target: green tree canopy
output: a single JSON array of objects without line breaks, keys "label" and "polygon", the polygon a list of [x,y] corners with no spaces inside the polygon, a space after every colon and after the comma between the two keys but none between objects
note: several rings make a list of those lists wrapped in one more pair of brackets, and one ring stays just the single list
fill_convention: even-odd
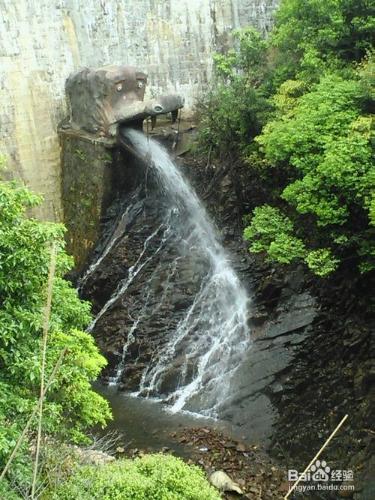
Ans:
[{"label": "green tree canopy", "polygon": [[225,160],[225,152],[231,150],[248,165],[257,181],[266,187],[263,205],[255,208],[251,217],[246,217],[245,238],[250,241],[250,252],[265,252],[270,259],[284,263],[302,259],[315,274],[325,276],[335,270],[341,262],[349,260],[363,273],[375,267],[374,233],[375,193],[373,114],[375,106],[373,41],[375,30],[375,6],[373,0],[283,0],[275,15],[275,25],[268,39],[263,39],[251,29],[235,33],[235,48],[214,58],[219,80],[209,97],[203,116],[200,138],[203,144],[210,144],[213,151]]},{"label": "green tree canopy", "polygon": [[284,0],[277,11],[275,27],[271,35],[270,46],[274,49],[275,67],[274,79],[279,84],[288,79],[297,77],[307,80],[317,80],[321,74],[322,68],[343,68],[347,63],[355,61],[360,62],[373,45],[375,29],[375,6],[373,0]]},{"label": "green tree canopy", "polygon": [[64,274],[72,267],[72,259],[64,252],[64,226],[57,224],[37,221],[27,216],[27,210],[42,200],[14,182],[0,182],[0,468],[2,468],[15,444],[16,440],[37,402],[40,384],[40,359],[43,310],[46,299],[46,286],[52,242],[56,242],[58,248],[56,273],[53,286],[53,299],[47,356],[47,379],[64,348],[67,350],[60,369],[47,397],[44,407],[44,428],[46,432],[77,441],[85,439],[84,430],[96,424],[104,425],[111,416],[107,402],[91,389],[91,381],[95,380],[106,361],[99,353],[92,337],[83,331],[90,320],[90,305],[80,300],[75,289],[64,278]]},{"label": "green tree canopy", "polygon": [[[331,259],[331,266],[324,266],[324,272],[318,270],[318,274],[327,274],[335,268],[340,259],[355,257],[361,271],[372,270],[375,254],[372,210],[375,188],[375,172],[373,150],[373,119],[367,112],[367,93],[362,78],[363,72],[356,79],[346,80],[334,73],[325,76],[307,93],[292,100],[285,99],[285,83],[281,88],[281,93],[275,96],[279,111],[274,119],[267,123],[257,140],[261,145],[269,163],[275,165],[279,164],[294,168],[294,179],[281,191],[280,196],[289,206],[288,212],[298,230],[293,233],[298,235],[311,250],[320,250],[319,257],[325,256],[325,261]],[[281,227],[272,247],[267,248],[268,254],[280,260],[275,251],[279,247],[281,235],[289,234]],[[245,232],[245,237],[251,239],[260,215],[255,211],[251,232]],[[317,272],[316,260],[305,251],[306,263]],[[301,252],[295,256],[295,248],[290,247],[289,256],[301,257]],[[291,83],[287,85],[294,89],[296,85]],[[272,224],[273,218],[269,218],[268,224]],[[308,215],[308,219],[299,218]],[[284,239],[284,253],[286,243]]]}]

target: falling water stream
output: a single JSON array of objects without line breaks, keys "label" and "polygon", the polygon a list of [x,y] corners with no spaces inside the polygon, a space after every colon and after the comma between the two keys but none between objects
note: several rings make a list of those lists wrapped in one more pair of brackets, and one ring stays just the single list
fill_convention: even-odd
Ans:
[{"label": "falling water stream", "polygon": [[[229,396],[231,389],[231,377],[240,364],[244,353],[250,346],[250,334],[247,324],[248,296],[232,266],[229,257],[221,245],[212,222],[194,190],[178,169],[168,153],[159,143],[132,129],[121,129],[122,138],[150,165],[161,196],[165,201],[160,223],[149,233],[135,262],[128,270],[127,276],[119,282],[115,291],[99,312],[90,327],[93,331],[104,315],[109,315],[114,305],[124,298],[139,275],[147,269],[151,269],[147,284],[151,282],[160,271],[164,253],[173,251],[173,256],[168,263],[163,292],[156,300],[151,300],[152,292],[151,286],[142,288],[142,304],[127,331],[120,360],[110,380],[113,385],[119,383],[126,365],[128,350],[136,340],[137,333],[143,320],[165,306],[166,295],[175,293],[173,289],[175,276],[182,272],[180,263],[187,262],[194,273],[194,290],[189,304],[164,334],[163,342],[143,369],[138,388],[133,394],[145,398],[155,398],[168,403],[172,412],[186,410],[216,418],[221,403]],[[91,265],[83,279],[92,273],[115,244],[119,233],[115,231],[100,257]],[[172,372],[175,383],[165,391],[165,382]],[[125,222],[126,210],[119,221]]]}]

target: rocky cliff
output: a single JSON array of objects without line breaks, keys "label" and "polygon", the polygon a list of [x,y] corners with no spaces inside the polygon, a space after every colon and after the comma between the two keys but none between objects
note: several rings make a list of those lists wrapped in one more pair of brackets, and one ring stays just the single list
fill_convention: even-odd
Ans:
[{"label": "rocky cliff", "polygon": [[[221,408],[220,418],[232,423],[235,429],[248,439],[267,442],[272,451],[288,468],[302,468],[345,414],[349,414],[348,423],[323,455],[332,468],[353,470],[358,492],[363,486],[362,480],[370,471],[368,459],[371,453],[374,392],[371,360],[374,354],[374,340],[370,332],[374,324],[368,307],[371,281],[351,282],[350,267],[329,281],[313,279],[302,267],[274,267],[259,257],[251,256],[242,240],[242,216],[249,210],[253,192],[259,194],[259,189],[252,190],[258,181],[252,177],[251,170],[236,164],[226,167],[214,167],[191,157],[180,161],[182,169],[204,199],[220,231],[222,242],[231,254],[234,267],[253,298],[249,314],[253,345],[233,380],[231,396]],[[125,296],[96,322],[93,332],[110,363],[103,377],[110,379],[121,360],[125,368],[121,375],[121,387],[126,390],[137,390],[144,369],[154,352],[162,347],[170,322],[177,322],[189,306],[196,291],[197,280],[187,258],[177,274],[170,273],[170,263],[174,261],[173,248],[167,248],[162,259],[154,261],[130,286]],[[117,227],[116,242],[97,267],[86,276],[82,283],[82,295],[93,301],[95,310],[99,311],[135,263],[147,240],[161,225],[162,202],[151,173],[134,166],[139,184],[117,199],[108,212],[103,227],[103,237],[97,248],[97,256],[103,253],[113,232]],[[143,299],[147,288],[147,302],[155,306],[154,316],[142,315]],[[161,246],[162,234],[157,234],[147,250],[151,256]],[[165,378],[165,393],[176,383],[175,367],[171,366],[170,376]],[[135,339],[124,354],[123,348],[132,327]],[[140,318],[134,329],[134,318]]]}]

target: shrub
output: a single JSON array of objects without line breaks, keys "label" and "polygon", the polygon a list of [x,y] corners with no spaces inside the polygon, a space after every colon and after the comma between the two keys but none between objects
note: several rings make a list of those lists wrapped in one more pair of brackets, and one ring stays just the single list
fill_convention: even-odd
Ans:
[{"label": "shrub", "polygon": [[[268,213],[254,211],[254,218],[249,229],[245,230],[245,237],[254,242],[250,248],[253,252],[264,241],[263,249],[274,259],[282,262],[303,257],[311,270],[319,275],[327,275],[335,269],[340,259],[349,257],[357,261],[359,268],[362,272],[371,270],[374,266],[375,249],[373,243],[372,206],[375,189],[375,170],[373,165],[372,130],[372,118],[362,111],[367,98],[361,78],[346,80],[335,74],[326,75],[307,93],[288,101],[286,110],[284,101],[277,97],[276,102],[282,101],[281,112],[265,126],[261,135],[256,139],[262,147],[266,158],[271,164],[286,164],[294,168],[295,179],[282,189],[279,196],[289,204],[288,213],[292,218],[297,231],[286,230],[282,223]],[[314,253],[303,255],[301,246],[291,239],[292,233],[302,239],[307,248],[313,244]],[[273,233],[273,245],[271,245],[269,230],[276,225],[279,230]]]},{"label": "shrub", "polygon": [[[91,389],[91,381],[95,380],[106,361],[99,353],[92,337],[83,330],[90,320],[90,305],[80,300],[75,289],[63,277],[72,265],[72,260],[64,251],[64,229],[62,225],[34,220],[26,215],[27,210],[40,202],[41,198],[31,193],[25,188],[13,182],[0,182],[0,425],[0,468],[2,469],[14,446],[38,399],[40,383],[40,353],[43,310],[45,303],[46,286],[52,241],[56,242],[58,248],[56,274],[54,279],[52,309],[49,328],[49,340],[47,354],[46,375],[47,379],[63,349],[68,348],[63,362],[44,404],[43,423],[45,432],[63,435],[65,439],[80,441],[86,440],[84,430],[96,424],[104,425],[110,416],[108,403]],[[30,460],[28,446],[25,442],[22,452],[12,466],[11,477],[19,477],[18,471],[24,470]],[[31,426],[31,436],[35,427]]]},{"label": "shrub", "polygon": [[267,98],[267,93],[261,85],[267,72],[266,49],[266,42],[258,32],[251,28],[233,31],[234,40],[238,50],[229,50],[226,54],[214,54],[214,63],[216,82],[212,89],[199,103],[198,110],[201,120],[198,137],[200,149],[206,152],[210,151],[215,156],[226,156],[230,154],[238,155],[239,151],[248,151],[248,147],[254,137],[259,134],[272,108]]},{"label": "shrub", "polygon": [[195,466],[189,466],[180,459],[169,455],[153,454],[130,460],[122,460],[99,466],[80,466],[68,480],[55,490],[48,492],[46,499],[55,500],[143,500],[220,500],[220,495],[207,481],[202,470]]},{"label": "shrub", "polygon": [[283,0],[276,14],[275,27],[272,33],[270,44],[276,52],[274,64],[275,68],[273,79],[277,85],[290,78],[298,77],[308,81],[317,81],[321,75],[322,68],[337,69],[352,61],[360,61],[371,47],[375,24],[375,11],[373,3],[367,0]]},{"label": "shrub", "polygon": [[200,104],[201,117],[198,138],[200,150],[204,152],[212,152],[213,156],[224,157],[230,155],[237,155],[241,152],[249,152],[249,145],[254,137],[260,133],[270,110],[270,104],[260,90],[248,86],[244,77],[239,76],[228,86],[223,83],[218,84],[215,90],[211,91]]},{"label": "shrub", "polygon": [[251,242],[250,252],[266,252],[269,259],[284,263],[301,260],[317,275],[326,276],[335,270],[341,262],[348,261],[362,273],[375,269],[374,227],[375,223],[375,170],[373,164],[374,59],[373,50],[375,13],[373,3],[365,0],[282,0],[275,16],[275,25],[268,39],[264,39],[251,28],[234,32],[234,48],[214,57],[217,81],[204,106],[200,134],[201,145],[213,156],[239,158],[252,170],[249,185],[257,188],[252,198],[263,202],[246,221],[245,238]]}]

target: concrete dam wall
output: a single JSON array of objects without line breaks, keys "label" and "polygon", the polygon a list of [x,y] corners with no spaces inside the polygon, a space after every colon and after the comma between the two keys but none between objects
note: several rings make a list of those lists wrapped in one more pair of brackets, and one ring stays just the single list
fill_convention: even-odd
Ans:
[{"label": "concrete dam wall", "polygon": [[105,0],[0,0],[0,96],[2,107],[0,122],[0,152],[6,157],[8,168],[4,175],[8,178],[21,178],[33,190],[44,195],[45,201],[35,212],[38,217],[51,220],[62,220],[61,197],[60,150],[56,129],[58,123],[66,114],[64,83],[70,73],[84,66],[95,67],[111,63],[136,65],[149,74],[148,94],[175,91],[186,98],[185,114],[192,109],[196,97],[210,82],[212,68],[211,57],[213,52],[229,43],[230,33],[234,28],[251,24],[265,31],[269,30],[276,0]]}]

